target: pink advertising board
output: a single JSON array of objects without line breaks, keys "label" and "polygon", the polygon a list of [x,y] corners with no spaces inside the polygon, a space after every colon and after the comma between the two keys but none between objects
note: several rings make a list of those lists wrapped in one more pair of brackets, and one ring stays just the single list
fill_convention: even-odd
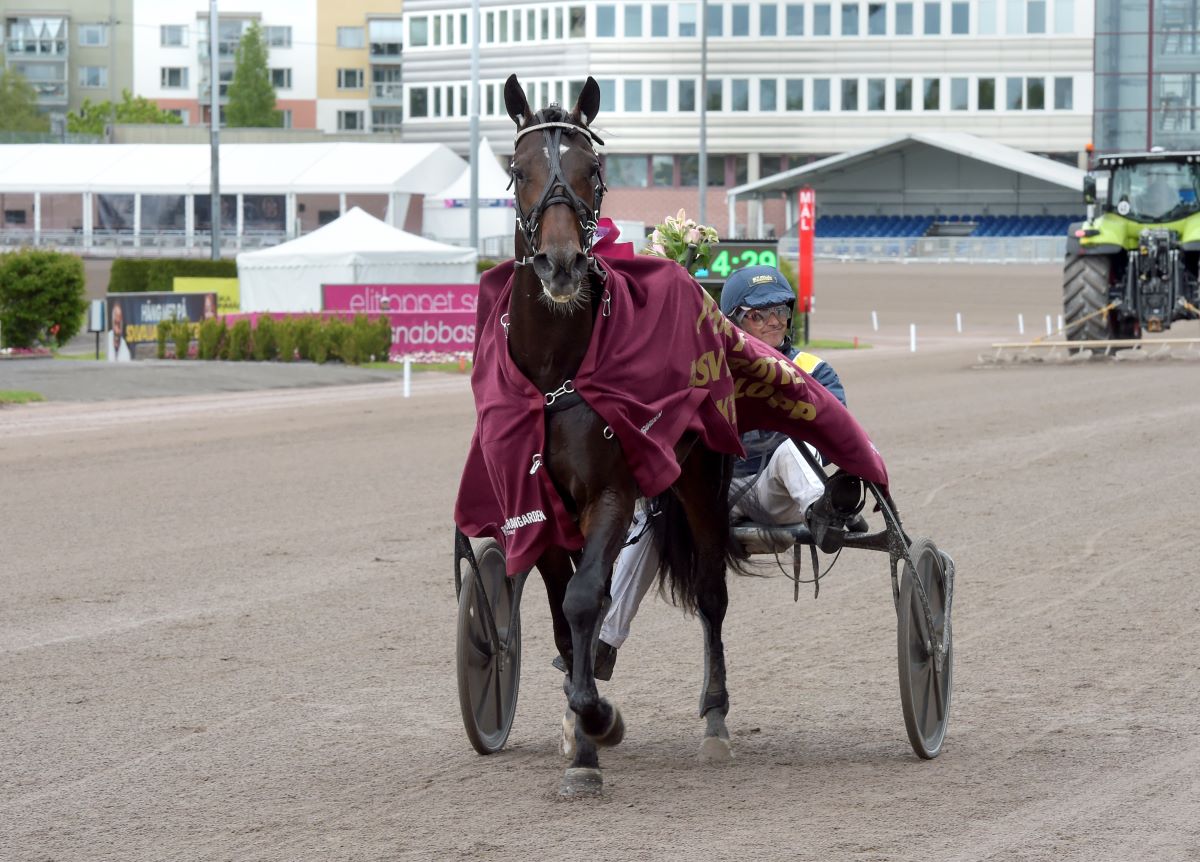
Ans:
[{"label": "pink advertising board", "polygon": [[371,315],[388,314],[393,334],[392,355],[428,353],[468,353],[473,350],[478,284],[437,284],[427,285],[405,284],[327,284],[322,286],[323,311]]}]

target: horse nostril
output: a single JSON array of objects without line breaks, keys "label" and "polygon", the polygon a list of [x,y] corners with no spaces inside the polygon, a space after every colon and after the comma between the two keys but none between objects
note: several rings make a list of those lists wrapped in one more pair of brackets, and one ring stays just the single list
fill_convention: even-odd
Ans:
[{"label": "horse nostril", "polygon": [[583,279],[587,273],[588,259],[582,252],[574,254],[575,256],[571,271],[577,281]]},{"label": "horse nostril", "polygon": [[548,281],[552,276],[554,272],[554,266],[546,253],[537,253],[533,259],[533,268],[539,279],[543,281]]}]

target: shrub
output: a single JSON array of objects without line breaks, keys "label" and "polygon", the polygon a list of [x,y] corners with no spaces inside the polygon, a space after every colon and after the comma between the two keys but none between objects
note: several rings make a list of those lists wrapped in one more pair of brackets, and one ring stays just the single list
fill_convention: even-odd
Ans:
[{"label": "shrub", "polygon": [[171,333],[175,348],[175,358],[180,360],[189,358],[189,349],[192,338],[192,325],[188,319],[174,320],[171,326]]},{"label": "shrub", "polygon": [[158,259],[132,259],[122,258],[114,261],[110,275],[108,292],[172,292],[174,277],[210,277],[237,278],[236,260],[222,260],[218,261],[168,258]]},{"label": "shrub", "polygon": [[388,318],[381,316],[372,321],[364,315],[359,315],[354,318],[353,327],[357,348],[358,362],[387,361],[391,343],[391,329]]},{"label": "shrub", "polygon": [[308,333],[308,339],[309,359],[319,364],[323,364],[329,359],[332,341],[329,327],[321,327],[318,321],[313,321],[316,325],[311,327]]},{"label": "shrub", "polygon": [[313,343],[321,330],[321,325],[319,320],[312,318],[306,317],[294,320],[297,348],[300,359],[308,361],[315,361],[313,355]]},{"label": "shrub", "polygon": [[486,258],[477,258],[477,274],[481,274],[498,265],[502,261]]},{"label": "shrub", "polygon": [[29,348],[37,341],[62,346],[81,329],[86,308],[84,271],[81,260],[73,255],[36,249],[26,249],[0,255],[0,333],[7,346]]},{"label": "shrub", "polygon": [[341,319],[336,317],[324,320],[323,330],[327,337],[329,358],[338,359],[350,365],[356,361],[357,352],[353,342],[353,332],[350,325]]},{"label": "shrub", "polygon": [[252,328],[249,319],[244,319],[237,322],[229,332],[228,343],[228,353],[227,358],[231,361],[243,361],[251,355],[252,343]]},{"label": "shrub", "polygon": [[276,333],[277,361],[288,362],[294,361],[298,345],[298,334],[300,321],[293,318],[285,318],[276,322]]},{"label": "shrub", "polygon": [[149,292],[150,288],[149,284],[150,266],[157,261],[147,259],[119,258],[112,263],[108,288],[109,293]]},{"label": "shrub", "polygon": [[200,324],[198,336],[198,359],[213,360],[219,358],[223,340],[226,336],[226,327],[223,318],[210,318]]},{"label": "shrub", "polygon": [[253,356],[258,361],[269,361],[276,358],[278,324],[269,314],[259,317],[253,338]]},{"label": "shrub", "polygon": [[156,358],[161,360],[166,358],[166,347],[167,343],[170,339],[170,330],[174,320],[173,316],[170,320],[160,322],[156,329]]}]

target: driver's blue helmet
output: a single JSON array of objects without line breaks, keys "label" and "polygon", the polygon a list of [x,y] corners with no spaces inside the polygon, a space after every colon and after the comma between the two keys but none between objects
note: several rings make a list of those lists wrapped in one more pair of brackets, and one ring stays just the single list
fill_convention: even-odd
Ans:
[{"label": "driver's blue helmet", "polygon": [[785,304],[794,309],[796,294],[788,281],[777,268],[765,265],[758,265],[735,271],[726,281],[722,289],[720,300],[721,311],[728,317],[736,321],[738,317],[736,313],[739,307],[759,308]]}]

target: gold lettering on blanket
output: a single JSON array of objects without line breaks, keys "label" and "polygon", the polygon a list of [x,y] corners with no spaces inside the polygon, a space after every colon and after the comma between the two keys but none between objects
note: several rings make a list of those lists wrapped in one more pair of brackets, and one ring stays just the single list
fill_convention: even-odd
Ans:
[{"label": "gold lettering on blanket", "polygon": [[723,347],[720,351],[712,350],[705,353],[691,363],[690,387],[704,387],[719,380],[726,367],[725,360],[725,351]]}]

